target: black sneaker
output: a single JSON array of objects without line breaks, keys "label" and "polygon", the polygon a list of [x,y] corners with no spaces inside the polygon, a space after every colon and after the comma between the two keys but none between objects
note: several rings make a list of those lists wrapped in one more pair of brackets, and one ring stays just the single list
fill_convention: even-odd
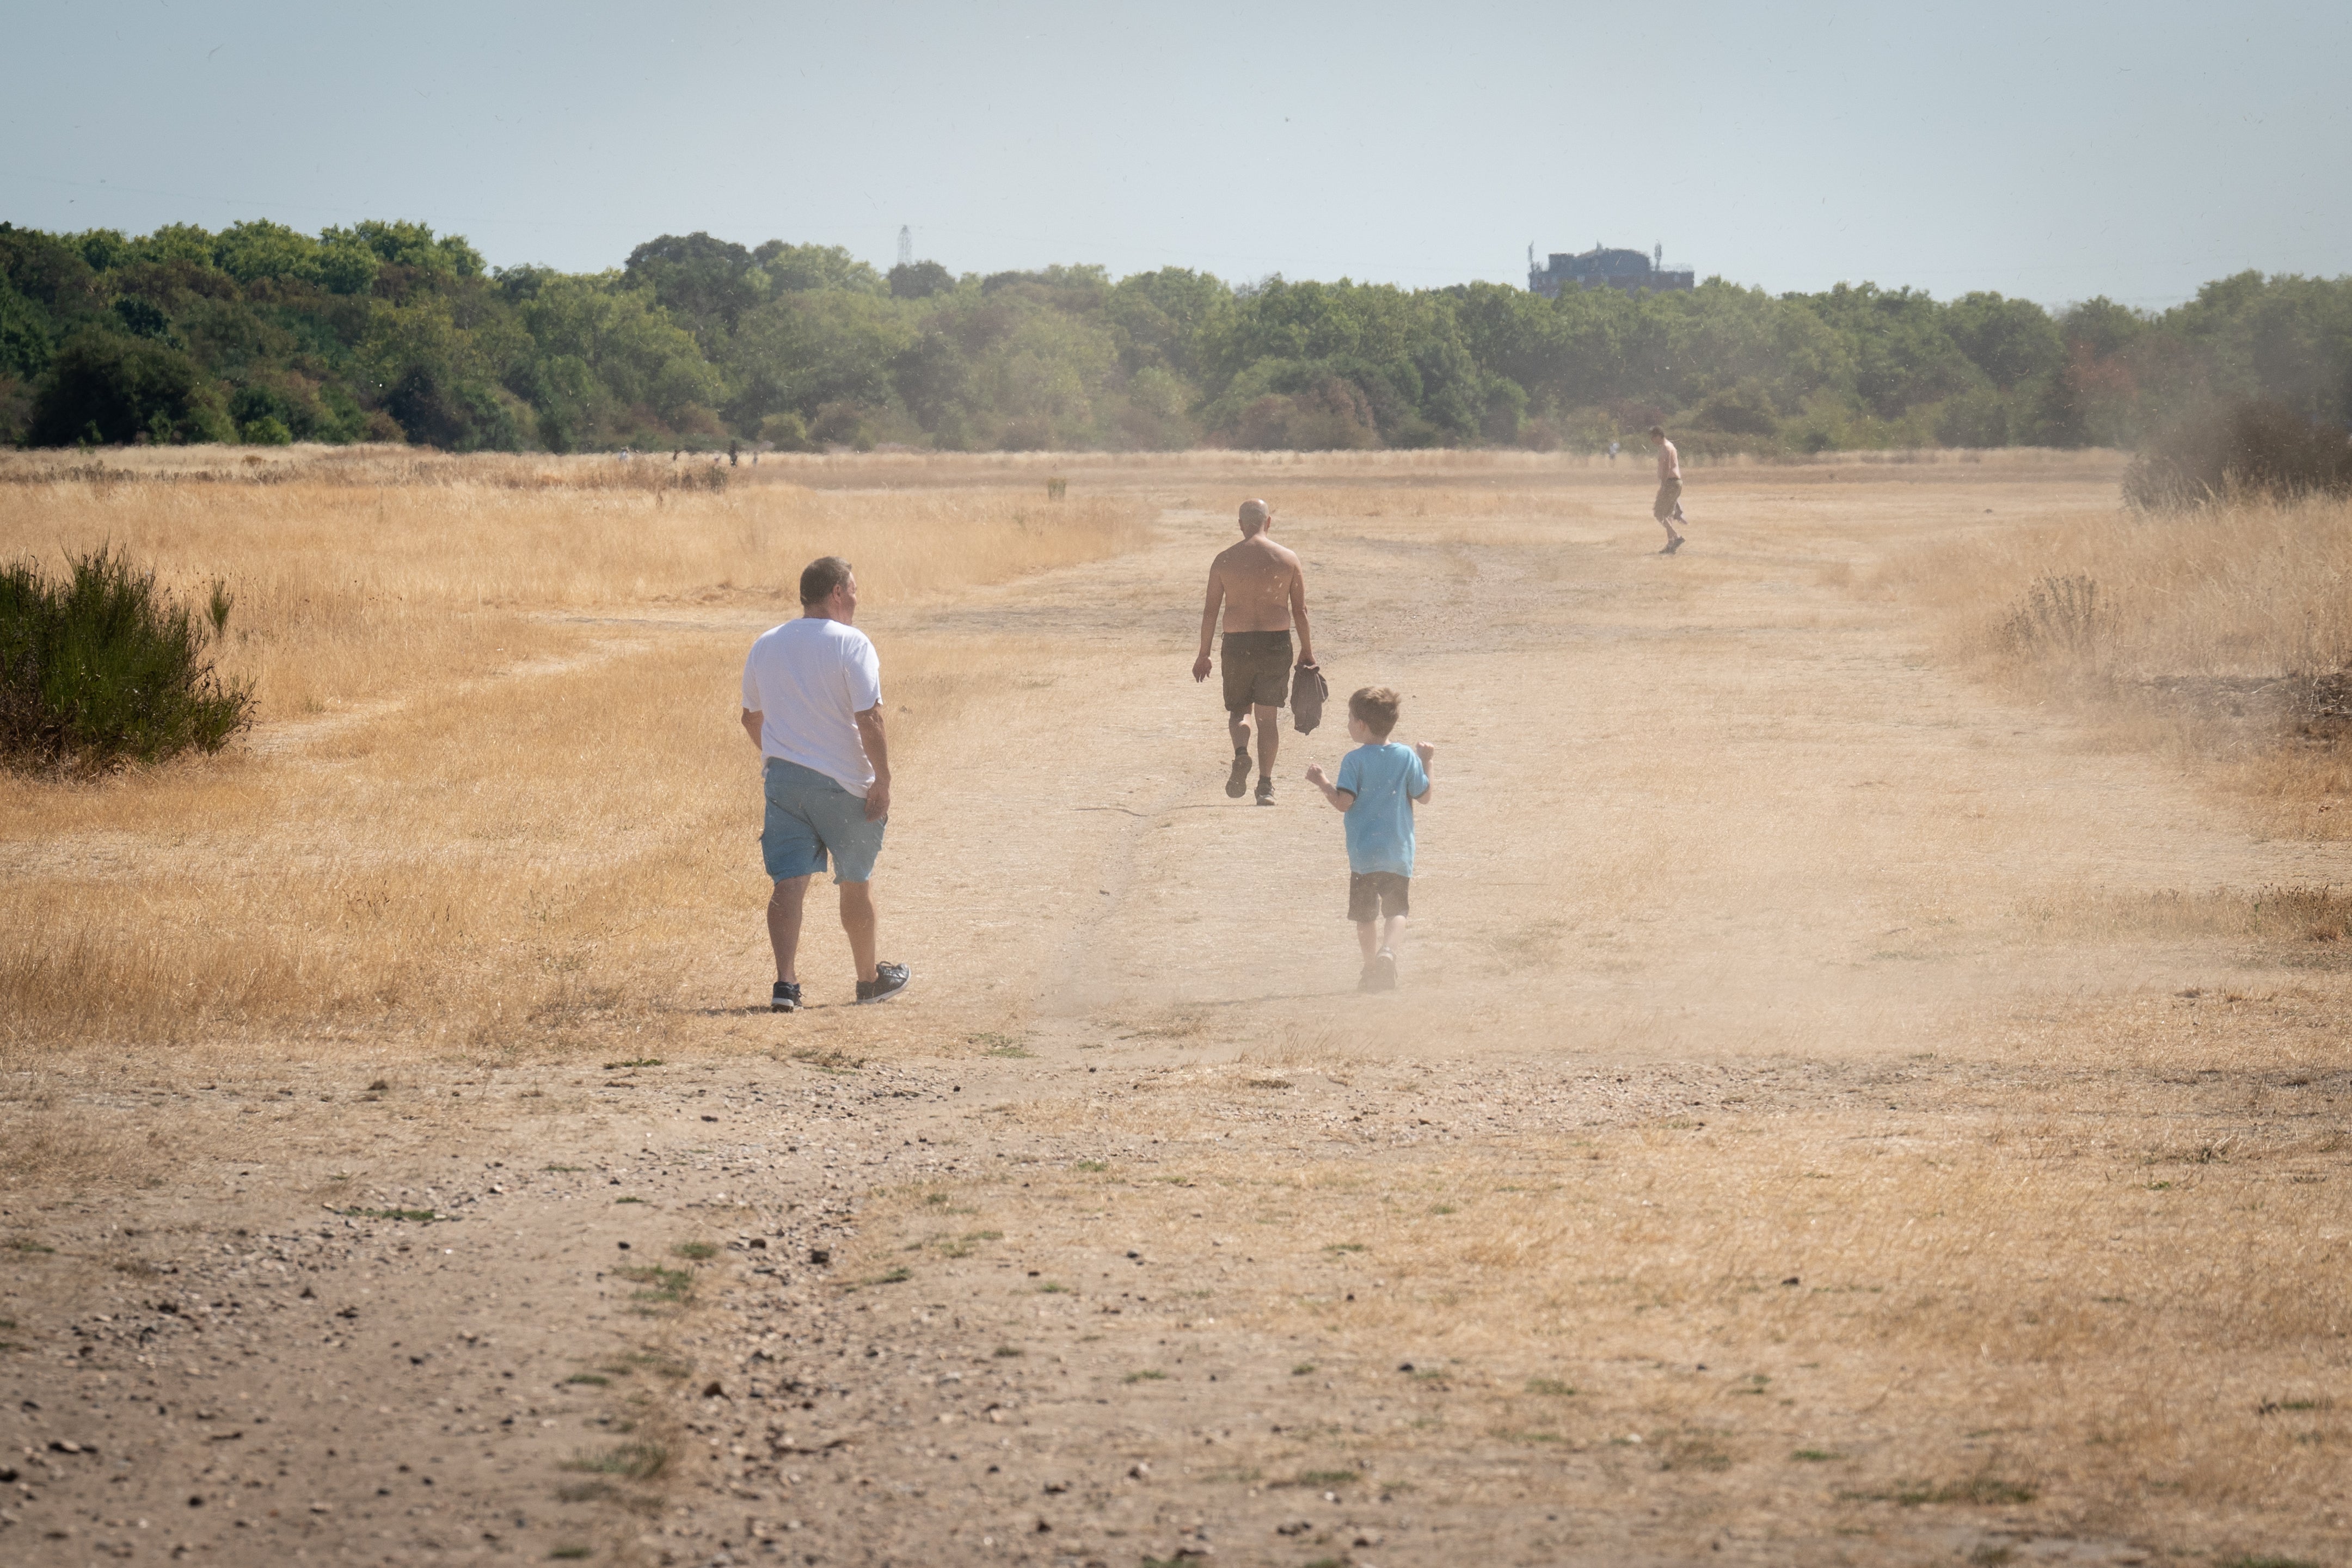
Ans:
[{"label": "black sneaker", "polygon": [[802,1009],[802,989],[799,983],[778,981],[772,987],[771,1010],[776,1012],[793,1012]]},{"label": "black sneaker", "polygon": [[1234,799],[1241,799],[1247,789],[1250,767],[1250,756],[1246,748],[1235,752],[1225,789],[1227,796]]},{"label": "black sneaker", "polygon": [[910,980],[910,970],[907,965],[884,962],[877,964],[877,978],[872,981],[858,981],[856,988],[856,1003],[860,1005],[887,1000],[902,991]]},{"label": "black sneaker", "polygon": [[1395,991],[1398,982],[1397,962],[1392,952],[1382,948],[1375,956],[1366,970],[1366,989],[1381,992]]},{"label": "black sneaker", "polygon": [[1274,804],[1274,785],[1270,775],[1261,775],[1258,779],[1255,793],[1255,803],[1262,806],[1270,806]]}]

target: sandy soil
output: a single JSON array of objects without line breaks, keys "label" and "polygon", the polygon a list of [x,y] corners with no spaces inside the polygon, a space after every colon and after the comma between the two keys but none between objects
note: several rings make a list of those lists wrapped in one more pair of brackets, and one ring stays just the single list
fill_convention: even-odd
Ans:
[{"label": "sandy soil", "polygon": [[[894,639],[1010,640],[1035,663],[906,759],[881,875],[886,955],[914,964],[916,986],[891,1008],[853,1009],[838,931],[814,935],[807,1014],[770,1017],[756,905],[650,1046],[616,1040],[592,1059],[202,1051],[168,1074],[84,1056],[22,1071],[4,1129],[53,1143],[47,1172],[0,1192],[0,1556],[13,1563],[589,1560],[625,1563],[1345,1563],[2347,1560],[2342,1292],[2271,1305],[2307,1325],[2241,1343],[2178,1275],[2186,1235],[2242,1286],[2264,1266],[2225,1239],[2294,1251],[2296,1281],[2345,1278],[2351,1093],[2335,949],[2257,946],[2105,915],[2158,893],[2347,882],[2344,846],[2260,840],[2169,768],[1955,676],[1901,604],[1867,591],[1873,564],[1916,541],[2113,505],[2113,474],[2085,465],[1727,470],[1693,478],[1691,546],[1659,559],[1642,474],[1321,476],[1286,493],[1263,470],[1083,475],[1145,491],[1161,509],[1153,548],[913,616],[872,610],[887,670]],[[1347,748],[1343,724],[1284,739],[1276,806],[1229,800],[1215,691],[1188,679],[1202,576],[1245,476],[1308,566],[1318,650],[1336,691],[1387,683],[1405,695],[1401,737],[1438,747],[1399,994],[1359,997],[1339,821],[1298,777]],[[1948,1235],[1938,1275],[1870,1232]],[[1975,1236],[1986,1264],[1956,1317],[1949,1264]],[[1902,1322],[1867,1317],[1877,1291],[1911,1292]]]}]

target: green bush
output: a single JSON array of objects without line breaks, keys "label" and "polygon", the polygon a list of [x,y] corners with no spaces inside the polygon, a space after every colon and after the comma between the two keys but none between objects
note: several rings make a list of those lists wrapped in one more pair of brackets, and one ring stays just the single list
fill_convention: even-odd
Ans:
[{"label": "green bush", "polygon": [[287,424],[272,414],[247,421],[241,428],[240,434],[243,444],[260,445],[285,445],[292,444],[293,436]]},{"label": "green bush", "polygon": [[191,748],[215,753],[251,720],[254,699],[248,684],[225,681],[215,672],[206,647],[223,637],[232,601],[225,585],[215,581],[200,614],[159,589],[152,572],[141,570],[106,547],[74,559],[64,580],[51,580],[32,559],[19,559],[0,568],[0,763],[18,768],[61,768],[95,772],[131,762],[154,763]]}]

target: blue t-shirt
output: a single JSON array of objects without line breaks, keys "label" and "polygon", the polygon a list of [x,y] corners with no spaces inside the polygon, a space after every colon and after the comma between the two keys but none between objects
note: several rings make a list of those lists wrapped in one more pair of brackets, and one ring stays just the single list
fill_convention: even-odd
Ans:
[{"label": "blue t-shirt", "polygon": [[1415,847],[1412,799],[1429,789],[1428,776],[1416,752],[1399,742],[1360,746],[1343,758],[1334,787],[1355,796],[1343,819],[1351,873],[1391,873],[1406,876],[1412,874]]}]

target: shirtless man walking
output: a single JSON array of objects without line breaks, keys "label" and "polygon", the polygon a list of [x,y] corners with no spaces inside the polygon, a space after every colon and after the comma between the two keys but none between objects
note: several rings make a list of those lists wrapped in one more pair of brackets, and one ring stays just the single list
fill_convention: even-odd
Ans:
[{"label": "shirtless man walking", "polygon": [[1659,487],[1654,505],[1654,516],[1666,530],[1667,542],[1659,553],[1668,555],[1675,553],[1685,540],[1675,526],[1679,523],[1688,526],[1680,503],[1683,486],[1677,450],[1660,426],[1654,424],[1646,432],[1657,449]]},{"label": "shirtless man walking", "polygon": [[1294,552],[1270,540],[1271,511],[1265,500],[1252,498],[1238,509],[1242,539],[1215,557],[1209,574],[1198,653],[1192,671],[1196,682],[1205,680],[1212,669],[1211,647],[1223,612],[1223,633],[1220,654],[1223,692],[1234,753],[1225,793],[1238,800],[1245,789],[1249,768],[1250,718],[1254,711],[1257,731],[1257,804],[1273,804],[1272,771],[1278,748],[1278,714],[1286,696],[1293,667],[1291,629],[1295,620],[1298,639],[1297,665],[1315,664],[1300,563]]}]

